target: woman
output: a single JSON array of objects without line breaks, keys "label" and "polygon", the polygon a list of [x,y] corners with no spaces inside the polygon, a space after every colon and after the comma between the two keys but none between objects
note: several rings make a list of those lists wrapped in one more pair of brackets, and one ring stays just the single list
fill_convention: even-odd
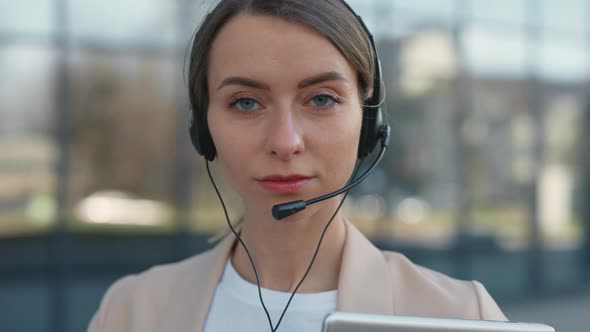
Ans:
[{"label": "woman", "polygon": [[189,92],[194,119],[190,132],[196,148],[207,160],[215,160],[215,167],[221,168],[243,200],[245,208],[238,240],[232,235],[207,252],[178,263],[153,268],[143,273],[121,279],[110,288],[90,324],[89,331],[224,331],[243,330],[320,331],[322,318],[329,312],[336,311],[475,319],[505,320],[504,316],[484,287],[478,282],[459,281],[411,263],[400,254],[380,251],[345,219],[339,209],[343,197],[323,200],[277,222],[271,213],[273,206],[290,201],[307,200],[338,190],[349,181],[357,160],[363,158],[379,141],[378,133],[367,134],[366,127],[378,122],[375,116],[380,97],[379,68],[370,36],[364,25],[344,2],[340,0],[227,0],[221,2],[206,19],[195,37],[190,62]]}]

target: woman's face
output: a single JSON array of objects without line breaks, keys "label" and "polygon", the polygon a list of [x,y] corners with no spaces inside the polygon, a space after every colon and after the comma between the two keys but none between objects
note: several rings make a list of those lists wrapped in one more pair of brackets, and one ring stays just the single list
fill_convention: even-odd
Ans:
[{"label": "woman's face", "polygon": [[[241,14],[233,18],[221,29],[211,48],[208,72],[209,104],[208,122],[219,160],[233,186],[242,198],[247,210],[270,211],[273,205],[294,200],[306,200],[337,190],[345,184],[352,172],[356,158],[362,117],[356,72],[330,41],[310,28],[278,18],[269,16]],[[304,212],[313,213],[313,205]]]}]

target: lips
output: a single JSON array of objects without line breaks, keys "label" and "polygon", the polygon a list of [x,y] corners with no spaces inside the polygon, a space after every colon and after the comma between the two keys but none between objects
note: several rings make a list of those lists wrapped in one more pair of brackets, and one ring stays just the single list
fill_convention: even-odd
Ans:
[{"label": "lips", "polygon": [[312,177],[296,174],[290,175],[272,175],[257,179],[258,183],[265,189],[273,193],[278,194],[292,194],[296,193],[302,189],[307,183],[311,181]]}]

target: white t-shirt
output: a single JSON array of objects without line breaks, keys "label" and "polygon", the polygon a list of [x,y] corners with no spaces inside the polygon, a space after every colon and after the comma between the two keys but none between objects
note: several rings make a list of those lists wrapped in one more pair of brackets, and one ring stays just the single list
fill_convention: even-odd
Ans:
[{"label": "white t-shirt", "polygon": [[[243,331],[262,332],[271,330],[267,317],[261,304],[259,298],[257,286],[243,279],[235,270],[229,259],[221,279],[218,285],[205,323],[204,332],[230,332]],[[296,294],[288,308],[277,332],[288,332],[315,331],[320,332],[323,319],[327,314],[336,311],[337,290],[324,292],[308,294]],[[262,288],[262,295],[273,323],[274,328],[291,294]]]}]

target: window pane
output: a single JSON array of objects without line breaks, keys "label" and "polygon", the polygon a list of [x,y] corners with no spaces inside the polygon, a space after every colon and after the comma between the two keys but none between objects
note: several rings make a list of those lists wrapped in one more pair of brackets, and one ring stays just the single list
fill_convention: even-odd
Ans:
[{"label": "window pane", "polygon": [[544,121],[543,140],[543,162],[540,169],[539,182],[539,216],[544,235],[548,246],[568,247],[578,244],[582,234],[579,223],[580,219],[580,203],[586,204],[581,194],[589,189],[584,187],[584,179],[588,177],[588,167],[584,165],[588,147],[588,141],[584,139],[588,130],[587,97],[577,92],[585,90],[585,81],[577,84],[545,84],[542,99]]},{"label": "window pane", "polygon": [[55,215],[55,204],[53,196],[55,191],[55,179],[54,170],[57,154],[52,135],[52,125],[54,73],[55,53],[51,48],[15,45],[0,47],[0,121],[0,234],[46,229],[51,223]]},{"label": "window pane", "polygon": [[539,62],[539,74],[544,80],[568,82],[576,81],[580,82],[586,79],[590,63],[589,62],[588,51],[584,39],[571,36],[569,40],[564,40],[557,36],[553,37],[550,33],[548,37],[544,39],[538,50]]},{"label": "window pane", "polygon": [[398,33],[400,21],[403,26],[411,26],[415,28],[438,28],[451,25],[454,18],[454,8],[451,0],[439,1],[435,3],[427,1],[417,1],[417,2],[381,0],[363,1],[358,0],[354,1],[349,1],[355,10],[363,19],[368,27],[377,38],[389,37]]},{"label": "window pane", "polygon": [[492,232],[500,240],[500,244],[509,248],[526,246],[528,233],[528,204],[525,188],[532,179],[533,147],[530,134],[532,124],[528,116],[527,83],[526,79],[515,77],[505,77],[491,73],[475,75],[470,81],[470,108],[463,127],[465,139],[469,147],[469,153],[465,156],[468,175],[468,188],[471,199],[471,227]]},{"label": "window pane", "polygon": [[466,64],[470,71],[476,74],[509,77],[518,77],[526,74],[527,47],[525,35],[517,30],[511,33],[481,25],[472,25],[466,29],[463,38],[463,45],[467,63]]},{"label": "window pane", "polygon": [[7,0],[0,0],[0,32],[34,33],[49,36],[54,30],[54,15],[55,9],[53,5],[55,1],[49,0],[21,0],[17,1]]},{"label": "window pane", "polygon": [[589,4],[584,0],[562,0],[558,1],[550,0],[541,0],[541,5],[543,16],[543,25],[545,28],[552,29],[566,30],[572,32],[581,32],[586,30],[590,26],[588,20],[590,11]]},{"label": "window pane", "polygon": [[181,72],[181,66],[177,66],[174,59],[153,56],[100,54],[77,51],[72,55],[70,68],[72,109],[70,152],[71,156],[69,198],[70,211],[76,220],[83,221],[82,225],[133,225],[170,227],[174,220],[174,175],[176,119],[177,113],[176,89],[183,86],[177,74]]},{"label": "window pane", "polygon": [[451,22],[454,18],[456,13],[455,2],[454,0],[438,0],[440,1],[422,0],[407,1],[401,0],[395,0],[395,10],[398,11],[400,16],[406,16],[406,13],[416,15],[432,22]]},{"label": "window pane", "polygon": [[[376,172],[372,185],[368,181],[369,190],[351,195],[349,214],[370,236],[378,236],[383,239],[394,238],[394,243],[402,239],[414,245],[448,245],[454,224],[458,199],[458,184],[454,154],[457,146],[453,120],[454,98],[455,91],[452,83],[456,74],[457,59],[451,34],[444,28],[428,27],[429,19],[416,15],[410,18],[401,16],[396,22],[399,27],[403,27],[404,35],[394,39],[380,39],[379,46],[387,97],[385,109],[392,127],[391,149],[381,164],[380,172]],[[425,25],[416,24],[420,19]]]},{"label": "window pane", "polygon": [[406,63],[399,77],[399,85],[402,93],[394,98],[388,100],[387,107],[390,111],[389,119],[393,126],[394,133],[391,145],[396,152],[383,165],[387,173],[391,174],[394,180],[386,196],[384,204],[379,204],[377,200],[369,195],[356,200],[356,211],[362,211],[363,204],[368,207],[381,205],[388,208],[391,235],[396,241],[407,241],[415,245],[440,246],[444,247],[452,243],[451,235],[456,223],[457,210],[460,205],[461,175],[456,171],[460,162],[455,156],[459,153],[454,119],[455,101],[455,89],[452,76],[438,76],[434,73],[420,70],[420,61]]},{"label": "window pane", "polygon": [[71,36],[76,40],[87,39],[117,43],[130,43],[164,45],[173,45],[175,40],[177,12],[176,1],[146,0],[131,0],[123,1],[108,0],[104,1],[69,1],[68,15],[70,19]]},{"label": "window pane", "polygon": [[512,23],[518,25],[523,25],[526,21],[526,4],[524,0],[497,0],[493,1],[485,0],[472,0],[472,11],[473,19],[493,22],[497,22],[498,24],[507,23]]},{"label": "window pane", "polygon": [[373,35],[377,36],[377,38],[385,34],[391,29],[391,25],[394,20],[394,16],[393,5],[391,1],[375,0],[354,0],[348,2],[354,9],[357,14],[361,16],[363,20]]}]

